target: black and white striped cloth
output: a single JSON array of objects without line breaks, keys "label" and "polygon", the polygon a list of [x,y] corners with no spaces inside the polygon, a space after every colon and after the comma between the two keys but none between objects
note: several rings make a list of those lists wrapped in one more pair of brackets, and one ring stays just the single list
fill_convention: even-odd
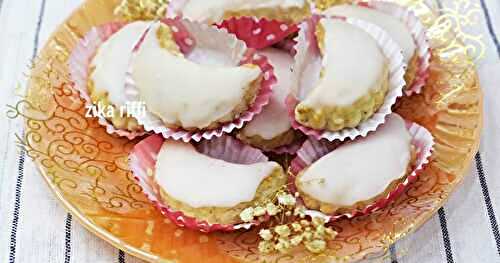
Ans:
[{"label": "black and white striped cloth", "polygon": [[[417,232],[400,241],[390,249],[391,256],[383,262],[430,262],[500,262],[500,237],[499,228],[500,202],[500,135],[500,98],[500,0],[468,0],[480,8],[477,14],[478,21],[473,30],[482,33],[486,49],[486,57],[479,62],[478,69],[485,96],[485,127],[481,149],[475,158],[475,163],[460,189],[453,194],[447,204]],[[106,262],[142,262],[114,248],[85,230],[73,220],[71,215],[65,212],[51,193],[24,152],[18,150],[15,144],[15,133],[22,133],[22,123],[16,120],[8,120],[2,112],[0,121],[0,156],[0,262],[16,263],[63,262],[67,263]],[[0,105],[13,104],[18,98],[19,86],[24,86],[25,80],[22,73],[27,72],[29,63],[54,29],[83,0],[0,0]],[[444,8],[459,1],[447,0],[440,3]]]}]

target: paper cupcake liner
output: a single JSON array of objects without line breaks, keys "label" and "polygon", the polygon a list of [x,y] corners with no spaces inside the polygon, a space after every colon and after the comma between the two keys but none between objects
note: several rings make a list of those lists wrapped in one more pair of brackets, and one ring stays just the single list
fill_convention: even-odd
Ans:
[{"label": "paper cupcake liner", "polygon": [[249,48],[262,49],[269,47],[278,43],[294,33],[298,32],[298,28],[297,25],[275,20],[269,20],[265,18],[241,17],[235,17],[223,21],[217,25],[218,28],[225,29],[230,33],[235,35],[239,39],[245,42]]},{"label": "paper cupcake liner", "polygon": [[[186,5],[189,0],[170,0],[167,7],[166,18],[186,18],[190,20],[206,24],[211,23],[218,23],[226,18],[229,19],[233,17],[249,17],[255,19],[265,18],[274,20],[296,22],[301,21],[310,16],[312,7],[312,4],[305,0],[303,6],[278,5],[270,6],[263,6],[257,1],[246,1],[246,8],[242,9],[234,8],[230,6],[212,6],[211,8],[217,8],[223,13],[213,14],[215,13],[209,14],[213,11],[208,10],[202,14],[185,15],[184,10],[186,10]],[[269,9],[274,9],[270,13]],[[280,1],[284,3],[288,1]]]},{"label": "paper cupcake liner", "polygon": [[248,145],[232,137],[228,136],[224,136],[215,139],[201,142],[197,147],[199,152],[214,158],[220,159],[228,162],[240,164],[253,164],[261,162],[266,162],[269,160],[267,156],[263,154],[261,150]]},{"label": "paper cupcake liner", "polygon": [[269,152],[276,154],[286,154],[293,155],[297,153],[297,152],[302,146],[304,142],[304,140],[302,139],[298,139],[292,143],[291,144],[282,146],[275,149],[270,150]]},{"label": "paper cupcake liner", "polygon": [[[214,49],[227,53],[235,64],[246,64],[248,63],[256,65],[261,69],[263,78],[262,77],[261,86],[255,100],[248,110],[242,114],[238,118],[215,129],[192,131],[181,129],[173,129],[166,127],[161,119],[154,114],[147,111],[145,116],[134,116],[146,131],[152,131],[158,134],[162,134],[166,138],[188,142],[192,140],[199,142],[203,139],[211,139],[215,137],[219,137],[236,129],[242,128],[244,124],[252,120],[254,116],[260,113],[265,105],[267,105],[272,94],[272,87],[276,82],[276,78],[272,66],[269,62],[266,57],[256,54],[254,49],[248,49],[245,44],[234,36],[213,27],[185,20],[175,19],[165,19],[161,21],[172,28],[176,25],[173,31],[175,40],[187,58],[195,62],[203,59],[203,55],[197,52],[197,46],[209,46]],[[132,101],[136,101],[140,100],[139,93],[131,76],[131,70],[129,70],[125,91],[127,98]]]},{"label": "paper cupcake liner", "polygon": [[420,94],[428,79],[430,74],[430,67],[431,51],[425,28],[418,17],[416,16],[414,12],[404,7],[394,3],[379,1],[370,1],[364,2],[365,1],[359,3],[360,6],[364,6],[370,8],[372,8],[395,17],[404,22],[410,31],[415,41],[417,47],[418,63],[417,61],[418,68],[413,83],[408,83],[405,93],[408,97],[414,94]]},{"label": "paper cupcake liner", "polygon": [[[416,153],[416,160],[413,166],[414,168],[410,174],[406,177],[404,181],[399,184],[393,189],[389,191],[387,195],[377,200],[373,203],[360,210],[354,210],[348,213],[330,215],[326,215],[318,211],[310,210],[310,213],[320,214],[328,218],[333,221],[344,217],[351,218],[358,216],[365,215],[383,208],[405,191],[411,183],[417,179],[424,166],[429,163],[429,159],[432,154],[434,143],[433,137],[427,129],[415,123],[406,121],[406,126],[412,137],[412,143],[415,147]],[[341,142],[330,143],[326,141],[307,140],[297,153],[297,157],[291,162],[289,170],[289,190],[294,193],[297,192],[295,184],[295,178],[300,172],[325,155],[333,151],[343,143]]]},{"label": "paper cupcake liner", "polygon": [[[248,229],[260,223],[260,221],[256,221],[252,223],[245,223],[232,225],[222,224],[213,224],[185,215],[182,211],[177,211],[171,208],[162,201],[158,185],[154,181],[153,176],[148,176],[148,171],[155,171],[156,159],[165,139],[160,135],[151,135],[136,145],[130,154],[129,159],[129,166],[137,182],[142,188],[145,195],[160,212],[178,226],[208,233],[218,231],[222,231],[226,232],[241,229]],[[208,141],[204,141],[197,146],[198,151],[211,157],[235,163],[244,164],[251,164],[259,162],[265,162],[269,160],[261,151],[244,144],[237,140],[229,136],[225,136]]]},{"label": "paper cupcake liner", "polygon": [[[350,24],[362,29],[372,36],[380,46],[386,58],[389,58],[389,69],[390,73],[389,80],[389,90],[384,100],[383,104],[374,115],[354,128],[347,128],[335,132],[323,130],[316,130],[302,125],[295,120],[295,107],[299,104],[300,98],[306,95],[300,90],[295,90],[287,99],[287,104],[293,127],[307,135],[318,139],[326,139],[330,141],[338,140],[345,141],[347,138],[354,139],[360,136],[365,137],[368,133],[376,130],[380,125],[384,123],[387,116],[392,113],[392,107],[396,102],[399,97],[403,96],[403,89],[406,83],[404,79],[405,71],[405,64],[403,58],[402,51],[398,44],[384,31],[380,28],[372,24],[362,20],[351,18],[338,17],[334,19],[341,19]],[[314,34],[310,30],[321,17],[316,15],[309,21],[304,22],[300,25],[301,29],[297,38],[296,50],[297,49],[295,69],[296,77],[298,81],[306,63],[315,56],[319,56],[319,53]]]},{"label": "paper cupcake liner", "polygon": [[[287,154],[291,155],[295,154],[297,150],[301,147],[305,140],[304,136],[300,133],[295,131],[291,126],[288,130],[278,137],[284,136],[282,135],[289,136],[286,133],[293,132],[293,138],[291,142],[287,144],[284,144],[280,146],[272,148],[268,147],[258,147],[257,144],[252,145],[252,143],[248,143],[251,145],[258,148],[267,153],[272,153],[281,155],[282,154]],[[295,55],[293,46],[295,45],[294,40],[290,39],[286,39],[273,46],[272,49],[276,49],[287,53],[293,57]],[[283,138],[280,139],[276,137],[271,139],[270,141],[276,142],[277,139],[283,142]],[[282,101],[280,103],[286,102],[281,100],[281,98],[273,98],[277,100],[275,101]],[[287,119],[289,121],[288,115],[284,115]],[[280,79],[277,79],[277,84],[279,84]],[[264,56],[265,52],[262,53]]]},{"label": "paper cupcake liner", "polygon": [[[88,90],[89,66],[98,49],[106,40],[123,27],[126,23],[113,22],[92,28],[76,45],[72,51],[68,60],[68,65],[71,78],[74,84],[74,88],[79,92],[80,96],[85,102],[85,106],[92,106],[93,103]],[[123,137],[126,137],[131,140],[145,134],[145,132],[134,132],[122,129],[115,128],[112,123],[102,116],[98,116],[98,123],[106,128],[107,133],[112,134],[116,134]]]},{"label": "paper cupcake liner", "polygon": [[296,51],[295,47],[297,43],[294,39],[289,39],[287,38],[275,44],[274,47],[290,53],[290,54],[294,56],[296,55]]}]

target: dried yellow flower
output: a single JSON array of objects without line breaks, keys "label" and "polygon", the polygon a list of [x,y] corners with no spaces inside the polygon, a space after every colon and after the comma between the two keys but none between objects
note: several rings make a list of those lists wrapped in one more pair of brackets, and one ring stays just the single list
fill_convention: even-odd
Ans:
[{"label": "dried yellow flower", "polygon": [[275,227],[274,230],[280,237],[288,237],[291,233],[290,228],[286,225],[279,225]]},{"label": "dried yellow flower", "polygon": [[263,241],[259,242],[258,248],[261,253],[269,253],[273,251],[274,249],[274,244],[272,242],[268,241]]},{"label": "dried yellow flower", "polygon": [[325,220],[323,218],[319,217],[314,217],[312,220],[313,226],[317,227],[321,225],[324,225],[325,224]]},{"label": "dried yellow flower", "polygon": [[301,206],[300,207],[296,207],[294,210],[294,216],[298,216],[302,218],[306,217],[305,216],[305,208]]},{"label": "dried yellow flower", "polygon": [[299,232],[303,229],[302,228],[301,224],[300,224],[296,222],[295,222],[291,224],[292,228],[295,232]]},{"label": "dried yellow flower", "polygon": [[302,220],[300,220],[300,224],[305,227],[310,225],[310,222],[304,219]]},{"label": "dried yellow flower", "polygon": [[259,233],[260,236],[263,240],[268,241],[272,240],[274,236],[273,235],[271,231],[267,229],[261,229],[259,232]]},{"label": "dried yellow flower", "polygon": [[307,240],[311,240],[313,236],[313,233],[309,231],[305,231],[303,234],[303,238]]},{"label": "dried yellow flower", "polygon": [[286,253],[288,249],[289,249],[291,245],[289,241],[285,239],[279,239],[277,244],[275,245],[275,249],[283,253]]},{"label": "dried yellow flower", "polygon": [[321,234],[319,235],[324,235],[325,233],[325,229],[326,229],[324,225],[320,225],[316,227],[316,233]]},{"label": "dried yellow flower", "polygon": [[[245,222],[250,222],[266,214],[273,216],[280,215],[276,219],[280,220],[278,224],[269,229],[262,229],[258,232],[261,239],[259,243],[258,248],[261,253],[269,253],[277,251],[281,253],[285,253],[293,247],[304,245],[307,250],[313,253],[322,253],[326,248],[328,240],[332,240],[336,237],[338,233],[332,229],[324,225],[328,222],[324,218],[318,217],[314,217],[310,220],[306,220],[306,210],[304,206],[295,207],[297,195],[290,194],[284,189],[278,192],[273,198],[265,201],[259,206],[247,208],[240,213],[240,218]],[[291,222],[287,222],[292,215],[296,219]]]},{"label": "dried yellow flower", "polygon": [[278,200],[279,204],[286,206],[294,206],[296,203],[296,199],[293,195],[289,194],[278,195]]},{"label": "dried yellow flower", "polygon": [[276,205],[272,203],[268,203],[266,206],[266,210],[267,212],[270,216],[274,216],[278,214],[278,213],[282,211],[281,210]]},{"label": "dried yellow flower", "polygon": [[293,246],[297,246],[302,242],[303,238],[303,236],[301,235],[297,235],[293,237],[290,241],[290,242]]},{"label": "dried yellow flower", "polygon": [[313,239],[325,239],[325,235],[318,232],[319,231],[314,231],[313,234]]},{"label": "dried yellow flower", "polygon": [[254,208],[254,216],[258,217],[261,216],[265,215],[266,213],[266,209],[260,206],[258,206]]},{"label": "dried yellow flower", "polygon": [[254,217],[254,208],[250,207],[248,208],[247,208],[240,213],[240,217],[243,222],[249,222],[253,221]]}]

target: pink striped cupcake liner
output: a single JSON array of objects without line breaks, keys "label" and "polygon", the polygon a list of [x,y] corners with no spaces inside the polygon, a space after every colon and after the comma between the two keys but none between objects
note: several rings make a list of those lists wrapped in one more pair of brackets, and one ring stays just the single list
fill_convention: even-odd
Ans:
[{"label": "pink striped cupcake liner", "polygon": [[418,63],[418,68],[413,83],[408,83],[404,93],[408,96],[415,94],[420,94],[428,79],[430,74],[430,68],[431,50],[428,39],[426,35],[426,29],[420,20],[414,12],[406,8],[395,3],[380,1],[363,1],[357,4],[374,9],[395,17],[404,22],[410,31],[417,47]]},{"label": "pink striped cupcake liner", "polygon": [[[293,142],[287,145],[284,145],[270,150],[266,150],[266,152],[277,154],[288,154],[292,155],[296,153],[297,150],[301,147],[305,140],[304,138],[296,138]],[[278,46],[278,44],[274,46],[274,48],[290,53],[293,57],[294,53],[295,55],[293,47],[296,43],[292,40],[288,41],[282,41]],[[277,84],[280,81],[277,77]]]},{"label": "pink striped cupcake liner", "polygon": [[[218,231],[227,232],[243,229],[248,229],[261,223],[259,220],[254,222],[230,225],[222,224],[212,224],[205,221],[185,215],[182,211],[176,211],[163,202],[160,193],[159,188],[150,172],[154,173],[158,154],[165,140],[161,135],[156,134],[150,136],[143,140],[134,147],[129,156],[129,166],[137,182],[142,188],[145,195],[160,212],[178,226],[207,233]],[[198,151],[211,157],[234,163],[245,164],[250,164],[268,161],[268,158],[259,150],[249,146],[229,136],[224,136],[208,141],[204,141],[196,146]]]},{"label": "pink striped cupcake liner", "polygon": [[[232,122],[226,123],[214,129],[190,131],[182,129],[174,129],[166,127],[161,119],[153,113],[147,111],[145,116],[135,116],[139,123],[144,126],[145,130],[156,133],[175,140],[181,140],[185,142],[194,141],[198,142],[204,139],[208,140],[217,137],[221,137],[223,134],[230,133],[234,130],[242,128],[244,124],[252,120],[256,115],[260,113],[265,105],[267,105],[272,94],[272,86],[276,83],[276,79],[273,68],[266,57],[256,54],[254,49],[248,49],[244,42],[239,40],[233,35],[229,34],[211,26],[180,19],[163,19],[161,22],[171,27],[176,42],[179,46],[183,54],[189,59],[195,61],[202,59],[199,52],[195,52],[198,46],[202,46],[208,45],[217,49],[218,51],[225,52],[230,55],[232,60],[242,64],[253,64],[259,67],[263,76],[259,90],[255,100],[250,106],[248,110]],[[140,100],[139,93],[129,71],[125,92],[129,100],[134,101]]]},{"label": "pink striped cupcake liner", "polygon": [[[119,31],[127,23],[116,22],[113,22],[92,28],[76,45],[72,51],[68,60],[68,64],[70,75],[74,85],[73,87],[78,91],[81,98],[85,101],[85,105],[89,107],[93,105],[88,89],[89,66],[99,47],[115,33]],[[107,133],[112,134],[116,134],[123,137],[126,137],[131,140],[145,134],[145,132],[134,132],[122,129],[117,129],[103,116],[98,116],[98,123],[106,128]]]},{"label": "pink striped cupcake liner", "polygon": [[285,154],[294,155],[302,146],[304,142],[304,139],[297,139],[296,141],[288,145],[286,145],[279,147],[275,149],[270,150],[269,152],[276,154]]},{"label": "pink striped cupcake liner", "polygon": [[[433,151],[434,141],[432,134],[425,128],[415,123],[406,121],[406,126],[412,137],[412,143],[416,150],[417,155],[416,160],[413,166],[414,168],[410,174],[406,177],[404,181],[399,184],[386,195],[360,210],[354,210],[350,212],[341,214],[326,215],[318,211],[310,210],[308,214],[320,215],[333,221],[343,218],[351,218],[368,214],[384,208],[405,191],[408,189],[409,185],[416,180],[421,172],[428,163]],[[297,157],[291,163],[289,169],[289,190],[293,193],[298,192],[295,183],[295,179],[298,174],[313,163],[342,145],[350,142],[342,142],[338,141],[331,143],[325,140],[319,141],[309,139],[297,152]]]},{"label": "pink striped cupcake liner", "polygon": [[[325,139],[329,141],[340,140],[353,139],[367,136],[369,132],[373,132],[381,125],[385,123],[386,117],[392,113],[392,107],[396,102],[398,98],[403,96],[403,90],[406,84],[404,78],[406,65],[403,58],[402,51],[398,44],[384,31],[378,27],[372,24],[359,19],[340,17],[332,17],[332,19],[341,19],[348,23],[364,30],[374,38],[380,46],[384,54],[389,60],[389,67],[390,71],[389,82],[389,90],[386,96],[383,104],[374,115],[354,128],[348,128],[338,131],[317,130],[303,125],[296,121],[295,116],[295,108],[305,96],[304,91],[300,89],[293,92],[288,97],[286,101],[292,123],[292,127],[318,140]],[[323,16],[314,16],[309,20],[304,22],[299,26],[301,29],[296,40],[297,44],[295,47],[296,50],[294,71],[298,81],[299,75],[304,72],[307,64],[314,64],[319,71],[321,64],[320,54],[315,35],[314,30],[317,23]]]}]

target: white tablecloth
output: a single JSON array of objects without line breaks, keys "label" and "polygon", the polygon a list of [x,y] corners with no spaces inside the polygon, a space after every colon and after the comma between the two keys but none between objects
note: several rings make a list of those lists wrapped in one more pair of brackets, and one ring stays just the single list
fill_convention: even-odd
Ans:
[{"label": "white tablecloth", "polygon": [[[16,94],[25,83],[24,73],[28,72],[29,63],[54,29],[83,0],[0,0],[0,103],[1,107],[0,124],[0,262],[18,263],[59,262],[141,262],[121,252],[94,236],[73,220],[53,196],[30,160],[22,158],[15,143],[15,133],[22,133],[22,122],[6,118],[4,105],[13,104],[18,100]],[[419,230],[391,248],[391,258],[382,261],[389,262],[500,262],[500,235],[498,226],[500,210],[500,135],[500,91],[500,0],[470,0],[480,7],[476,29],[483,34],[483,40],[486,45],[486,57],[478,62],[478,69],[485,96],[485,126],[481,148],[463,185],[451,197],[445,207]],[[457,1],[444,1],[445,6]]]}]

